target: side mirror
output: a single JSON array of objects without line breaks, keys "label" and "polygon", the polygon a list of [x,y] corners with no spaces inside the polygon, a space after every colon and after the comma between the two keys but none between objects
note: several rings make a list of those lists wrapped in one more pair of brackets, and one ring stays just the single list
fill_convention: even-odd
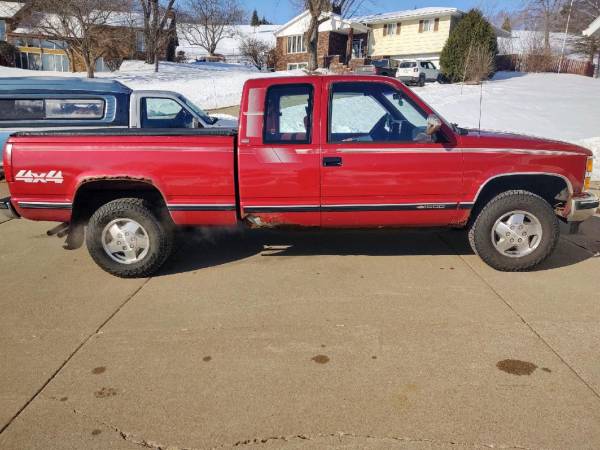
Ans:
[{"label": "side mirror", "polygon": [[440,118],[433,114],[432,114],[428,116],[427,121],[427,126],[426,133],[427,135],[432,136],[440,130],[442,126],[442,122]]}]

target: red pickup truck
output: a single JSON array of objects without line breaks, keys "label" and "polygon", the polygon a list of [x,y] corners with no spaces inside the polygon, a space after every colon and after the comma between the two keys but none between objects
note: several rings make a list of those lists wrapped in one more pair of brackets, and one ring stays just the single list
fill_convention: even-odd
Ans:
[{"label": "red pickup truck", "polygon": [[468,227],[472,249],[497,270],[514,271],[530,269],[550,256],[559,238],[558,220],[577,224],[595,215],[599,199],[588,192],[593,157],[589,150],[570,144],[516,135],[464,130],[443,120],[413,92],[392,78],[372,76],[307,76],[249,80],[244,87],[238,130],[178,129],[117,129],[18,133],[9,138],[4,154],[4,164],[11,196],[0,203],[9,215],[34,220],[64,222],[53,231],[68,240],[86,225],[85,238],[91,256],[103,270],[122,277],[143,277],[156,272],[171,254],[174,226],[237,226],[240,222],[252,227],[290,226],[336,228],[431,227]]}]

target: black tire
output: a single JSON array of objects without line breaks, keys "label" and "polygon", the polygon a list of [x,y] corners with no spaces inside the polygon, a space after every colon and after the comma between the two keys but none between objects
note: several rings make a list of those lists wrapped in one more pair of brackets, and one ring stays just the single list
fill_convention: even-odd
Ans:
[{"label": "black tire", "polygon": [[420,74],[418,85],[420,87],[424,87],[426,83],[426,78],[424,74],[422,74],[421,76]]},{"label": "black tire", "polygon": [[[472,249],[489,265],[497,270],[509,272],[525,271],[536,267],[548,258],[556,248],[560,235],[558,219],[549,203],[539,196],[527,191],[517,190],[502,193],[490,201],[479,213],[469,231],[469,239]],[[539,220],[542,228],[542,236],[538,246],[532,253],[519,257],[506,256],[497,249],[492,241],[492,229],[498,220],[512,211],[523,211],[531,214]]]},{"label": "black tire", "polygon": [[[109,202],[98,209],[89,220],[86,236],[86,242],[88,250],[92,258],[102,269],[111,274],[123,278],[138,278],[147,277],[158,271],[163,265],[171,253],[173,245],[173,235],[171,225],[159,219],[148,202],[138,198],[124,198]],[[139,261],[129,264],[116,261],[105,251],[102,243],[104,228],[115,219],[131,219],[141,225],[147,233],[149,245],[146,255]]]}]

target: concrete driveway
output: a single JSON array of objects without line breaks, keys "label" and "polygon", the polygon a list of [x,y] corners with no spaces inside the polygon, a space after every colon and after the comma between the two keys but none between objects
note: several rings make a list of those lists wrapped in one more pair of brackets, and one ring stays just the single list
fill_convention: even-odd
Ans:
[{"label": "concrete driveway", "polygon": [[0,350],[0,449],[13,449],[262,448],[600,448],[600,257],[600,217],[586,224],[579,236],[564,236],[554,257],[534,273],[507,274],[493,271],[470,252],[463,232],[447,231],[188,233],[181,236],[178,252],[161,275],[146,280],[120,280],[101,272],[84,250],[64,251],[60,240],[44,236],[51,224],[12,220],[0,224]]}]

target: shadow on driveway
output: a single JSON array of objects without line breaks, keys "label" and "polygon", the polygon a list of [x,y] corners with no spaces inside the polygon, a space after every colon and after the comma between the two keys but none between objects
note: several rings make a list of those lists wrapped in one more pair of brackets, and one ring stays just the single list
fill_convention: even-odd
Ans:
[{"label": "shadow on driveway", "polygon": [[[249,230],[241,228],[232,230],[228,229],[183,229],[178,235],[177,249],[159,276],[188,272],[229,263],[258,255],[267,257],[336,255],[399,256],[473,255],[465,231],[459,230],[282,230]],[[592,257],[593,253],[583,245],[573,243],[571,239],[566,243],[564,237],[560,240],[557,250],[550,259],[538,267],[535,271],[550,270],[577,264]]]}]

